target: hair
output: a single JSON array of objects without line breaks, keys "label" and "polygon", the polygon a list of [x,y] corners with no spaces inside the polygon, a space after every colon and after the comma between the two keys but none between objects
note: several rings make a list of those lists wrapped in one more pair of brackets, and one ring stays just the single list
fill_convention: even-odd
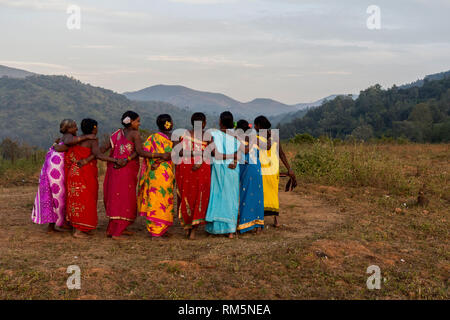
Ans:
[{"label": "hair", "polygon": [[81,123],[81,129],[84,134],[92,134],[92,133],[94,129],[98,125],[97,121],[89,118],[85,119],[83,119]]},{"label": "hair", "polygon": [[237,122],[236,129],[242,129],[244,132],[250,129],[250,127],[248,121],[242,119]]},{"label": "hair", "polygon": [[197,112],[193,114],[191,118],[191,123],[193,127],[195,125],[193,124],[197,121],[206,122],[206,117],[204,113],[200,112]]},{"label": "hair", "polygon": [[132,111],[127,111],[122,115],[121,120],[121,122],[124,127],[127,128],[131,126],[131,123],[127,124],[126,124],[123,122],[126,117],[129,117],[131,120],[132,121],[136,120],[139,116],[136,112]]},{"label": "hair", "polygon": [[269,129],[271,128],[271,124],[269,120],[264,116],[259,116],[254,120],[254,124],[259,126],[261,130],[262,129]]},{"label": "hair", "polygon": [[65,134],[66,133],[68,129],[76,125],[76,122],[74,120],[70,119],[65,119],[61,121],[60,126],[60,132],[61,134]]},{"label": "hair", "polygon": [[223,126],[227,128],[228,129],[233,129],[234,127],[234,122],[232,113],[228,111],[227,111],[220,113],[220,120]]},{"label": "hair", "polygon": [[159,129],[159,130],[163,131],[167,131],[169,129],[165,128],[166,121],[172,123],[172,119],[170,115],[168,114],[162,114],[158,116],[156,120],[156,123]]}]

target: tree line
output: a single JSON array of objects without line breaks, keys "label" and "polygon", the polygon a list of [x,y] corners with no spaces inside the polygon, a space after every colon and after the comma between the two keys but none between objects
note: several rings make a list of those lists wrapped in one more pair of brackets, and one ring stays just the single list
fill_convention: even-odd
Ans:
[{"label": "tree line", "polygon": [[359,97],[355,100],[345,96],[340,96],[330,101],[325,102],[322,106],[309,110],[304,117],[295,119],[289,123],[280,125],[280,136],[285,139],[290,138],[298,134],[306,133],[315,137],[324,136],[329,136],[333,138],[345,139],[352,138],[365,141],[375,138],[389,137],[406,139],[416,142],[450,142],[450,76],[440,80],[429,80],[425,79],[421,87],[400,88],[394,85],[392,88],[385,90],[378,84],[360,92]]}]

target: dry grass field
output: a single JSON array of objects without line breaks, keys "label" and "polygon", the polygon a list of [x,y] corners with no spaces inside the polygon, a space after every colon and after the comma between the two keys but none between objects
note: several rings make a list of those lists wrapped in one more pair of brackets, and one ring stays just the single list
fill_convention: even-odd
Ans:
[{"label": "dry grass field", "polygon": [[[143,219],[139,218],[131,229],[137,233],[122,243],[105,237],[106,221],[102,200],[98,202],[99,228],[89,240],[75,239],[67,232],[47,236],[44,226],[33,225],[30,217],[37,185],[38,171],[29,179],[10,173],[0,189],[0,299],[447,299],[450,271],[449,231],[450,205],[450,145],[391,144],[379,145],[333,145],[321,144],[287,144],[286,150],[298,175],[299,186],[294,192],[284,193],[284,178],[280,186],[281,228],[272,228],[272,218],[266,218],[266,228],[261,235],[245,234],[233,239],[217,236],[208,236],[200,230],[196,241],[184,240],[183,231],[176,218],[170,240],[152,239],[146,233]],[[383,279],[380,290],[368,290],[366,269],[371,265],[379,265]],[[81,269],[81,290],[69,290],[66,286],[68,265],[78,265]],[[416,203],[420,191],[424,202]]]}]

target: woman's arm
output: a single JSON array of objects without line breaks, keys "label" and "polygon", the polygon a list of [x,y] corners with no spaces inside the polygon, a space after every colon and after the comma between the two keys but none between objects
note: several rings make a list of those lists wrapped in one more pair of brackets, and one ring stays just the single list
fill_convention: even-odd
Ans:
[{"label": "woman's arm", "polygon": [[77,162],[78,167],[80,167],[80,168],[87,164],[91,161],[95,159],[97,157],[93,154],[92,153],[89,157],[82,159]]},{"label": "woman's arm", "polygon": [[288,175],[292,178],[295,178],[295,175],[289,164],[289,163],[283,149],[281,143],[279,145],[279,152],[280,158],[282,162],[285,166],[288,171]]},{"label": "woman's arm", "polygon": [[65,134],[62,139],[63,143],[68,146],[72,146],[87,140],[97,140],[97,139],[96,135],[92,134],[80,136],[74,136],[70,134]]},{"label": "woman's arm", "polygon": [[101,151],[98,144],[98,140],[93,140],[91,143],[91,147],[92,153],[96,158],[102,160],[102,161],[106,161],[118,164],[118,159],[117,159],[104,155]]},{"label": "woman's arm", "polygon": [[103,153],[103,154],[110,149],[111,149],[112,145],[111,147],[111,141],[108,139],[106,143],[101,146],[100,149],[101,153]]},{"label": "woman's arm", "polygon": [[56,144],[56,142],[53,146],[53,149],[58,152],[65,152],[69,150],[69,147],[67,145],[63,144]]}]

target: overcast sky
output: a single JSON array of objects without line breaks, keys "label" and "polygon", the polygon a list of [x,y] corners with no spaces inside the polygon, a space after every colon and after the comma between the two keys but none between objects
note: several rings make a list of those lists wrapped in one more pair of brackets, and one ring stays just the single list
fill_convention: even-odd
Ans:
[{"label": "overcast sky", "polygon": [[[356,93],[378,82],[384,87],[411,82],[427,74],[450,70],[450,0],[405,0],[385,1],[343,0],[339,1],[319,0],[105,0],[94,1],[78,0],[69,1],[49,0],[0,0],[0,64],[45,74],[66,74],[85,82],[119,92],[132,91],[156,84],[178,84],[204,91],[220,92],[242,101],[247,101],[257,98],[272,98],[288,104],[313,101],[334,93]],[[81,7],[81,30],[69,30],[66,25],[69,14],[65,11],[71,3]],[[366,25],[369,15],[366,11],[369,5],[378,5],[381,10],[381,30],[369,30]]]}]

